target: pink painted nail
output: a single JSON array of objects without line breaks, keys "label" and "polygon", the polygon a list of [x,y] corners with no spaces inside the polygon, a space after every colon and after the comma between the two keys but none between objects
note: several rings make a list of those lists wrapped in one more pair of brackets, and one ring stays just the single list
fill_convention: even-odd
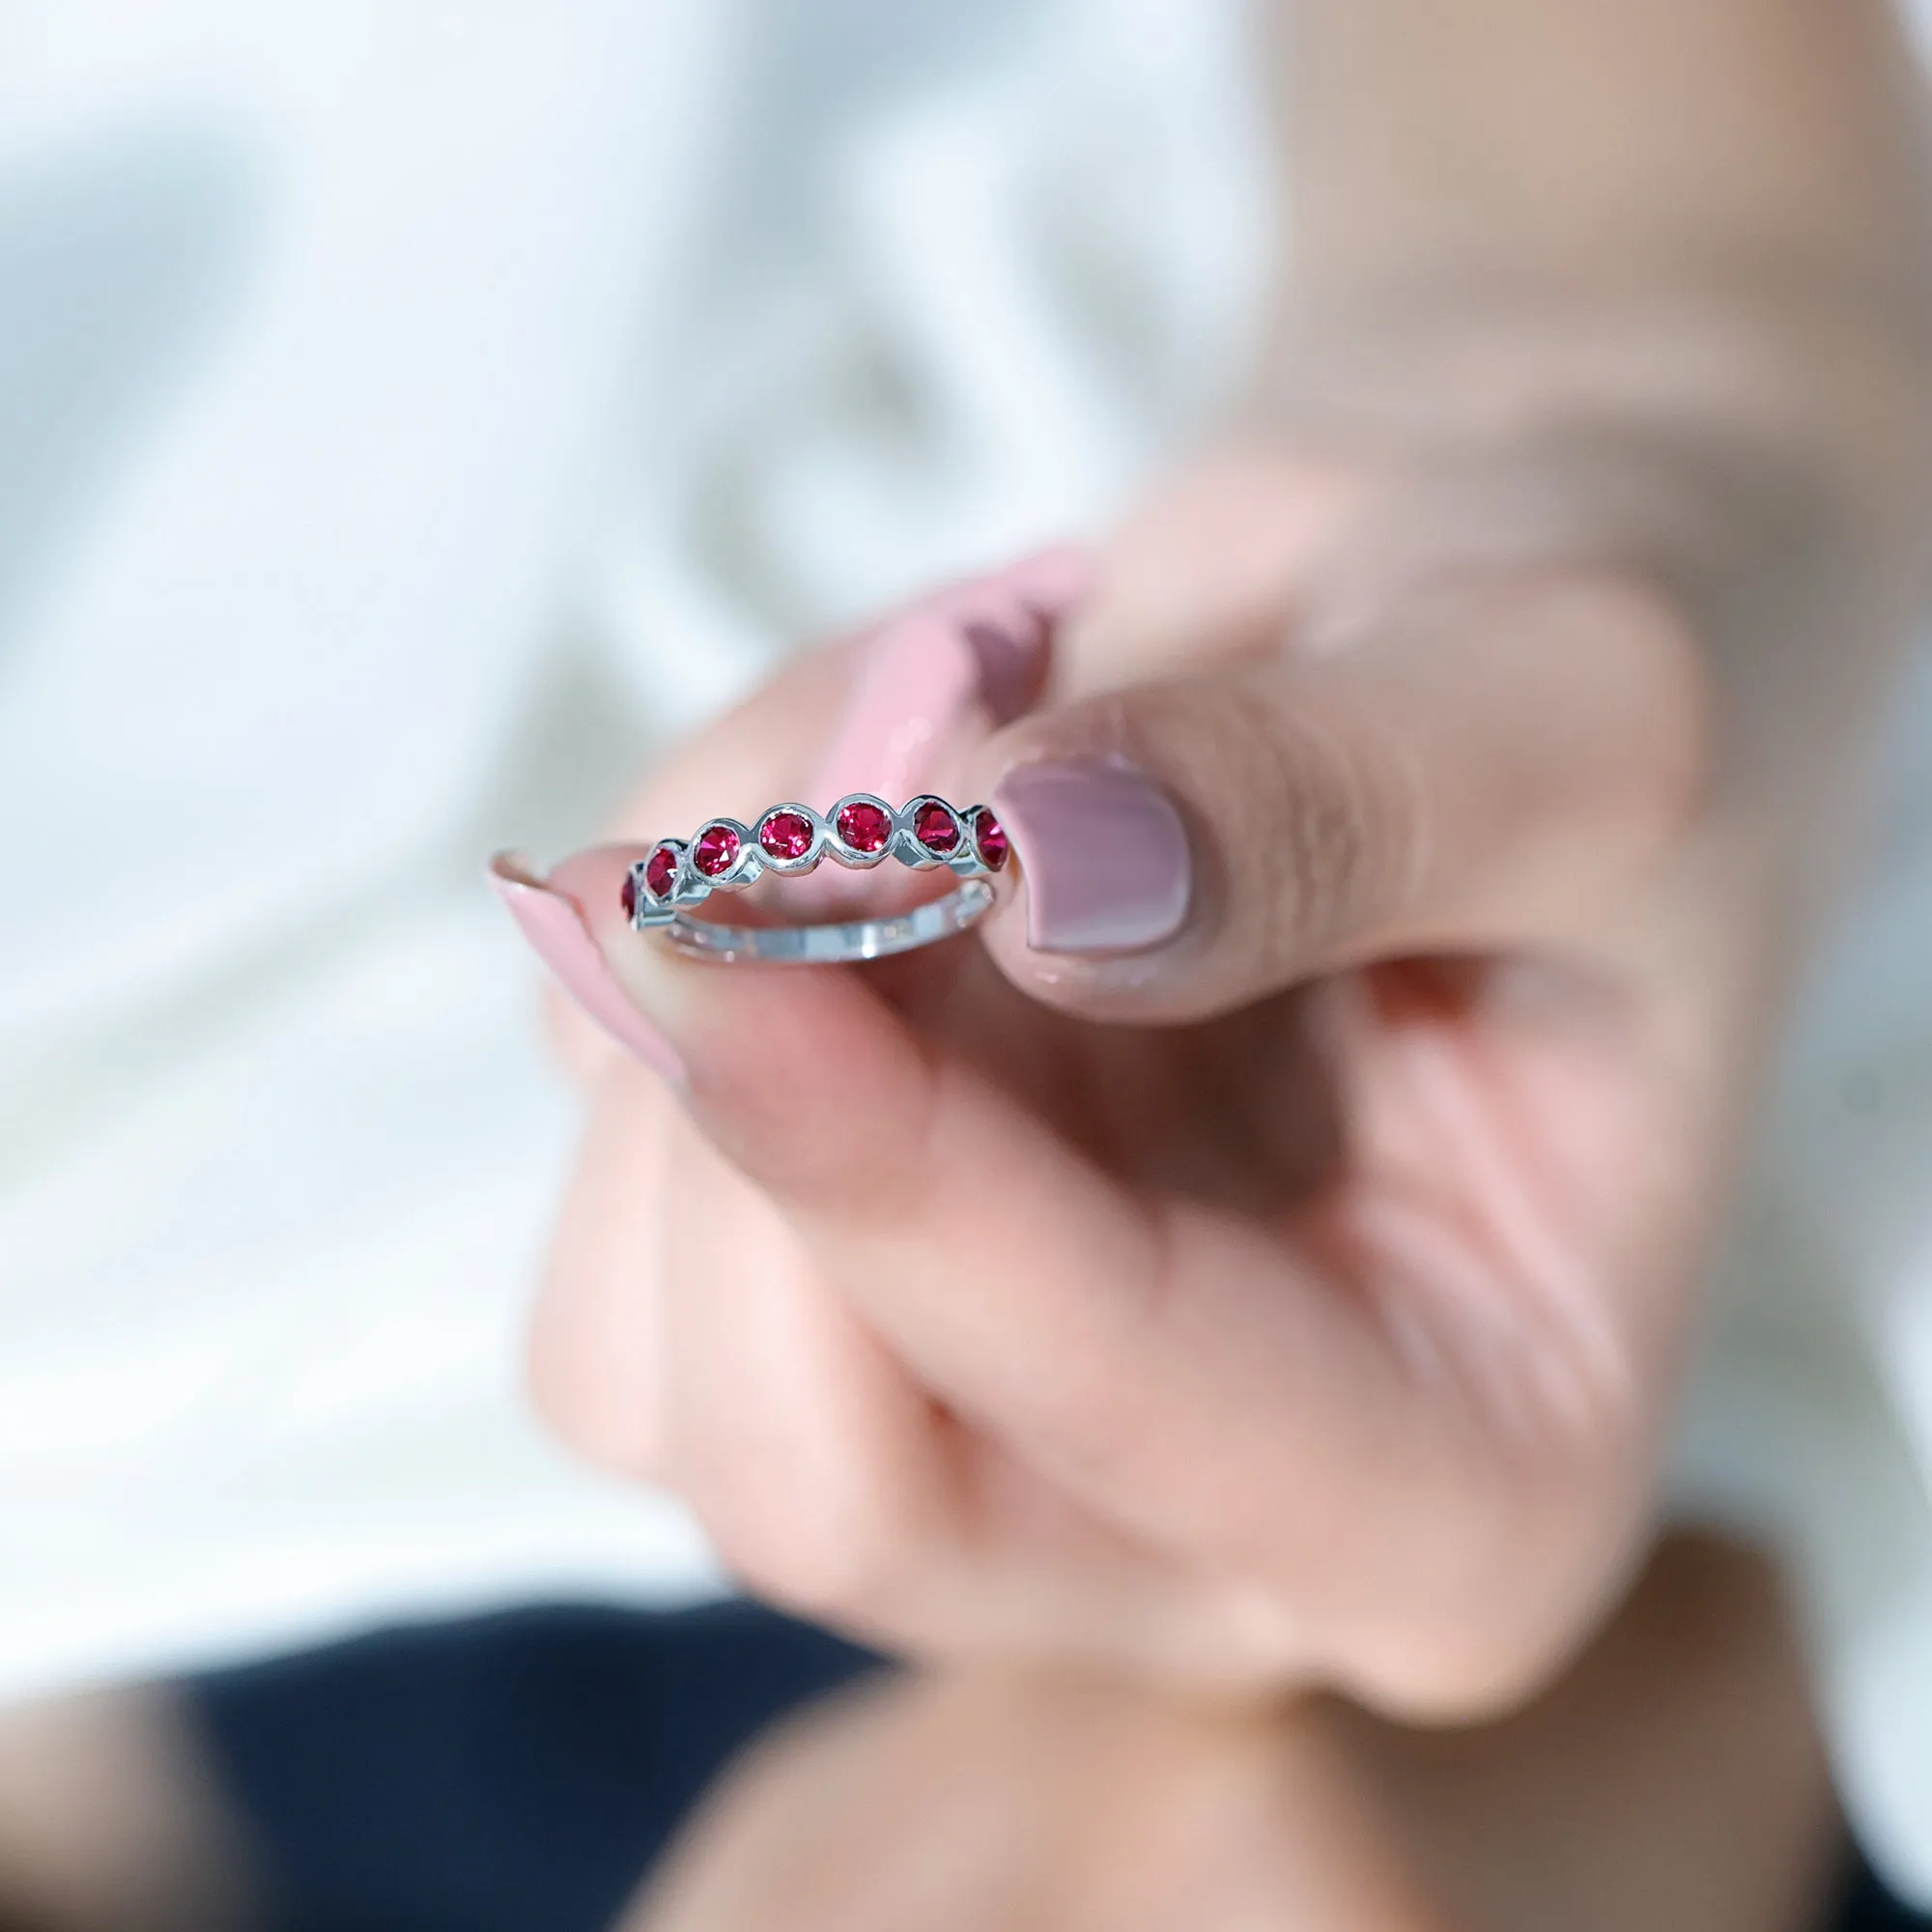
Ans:
[{"label": "pink painted nail", "polygon": [[844,714],[814,774],[813,790],[827,802],[849,791],[867,791],[895,800],[915,794],[932,781],[933,759],[977,704],[998,724],[1009,722],[1032,705],[1043,680],[1053,628],[1086,592],[1092,570],[1086,552],[1066,545],[1028,556],[1009,568],[941,591],[886,624],[864,655]]},{"label": "pink painted nail", "polygon": [[579,901],[534,875],[517,854],[499,854],[490,862],[489,880],[534,952],[579,1007],[621,1045],[676,1087],[684,1085],[684,1067],[668,1042],[627,998],[595,942]]},{"label": "pink painted nail", "polygon": [[[935,784],[945,752],[976,719],[1001,724],[1024,711],[1037,695],[1044,673],[1051,632],[1051,618],[999,575],[941,591],[884,625],[861,658],[845,709],[810,780],[808,797],[822,809],[848,792],[867,792],[898,804]],[[877,897],[877,882],[824,867],[796,890],[794,903],[823,910]]]},{"label": "pink painted nail", "polygon": [[1092,592],[1095,573],[1094,554],[1084,546],[1065,544],[1045,549],[1026,556],[1001,573],[1001,581],[1023,602],[1050,624],[1065,620]]},{"label": "pink painted nail", "polygon": [[1077,953],[1145,950],[1173,938],[1185,922],[1192,887],[1191,856],[1184,825],[1172,799],[1144,775],[1126,766],[1071,761],[1020,766],[1009,772],[993,791],[992,804],[1020,859],[1026,884],[1029,945],[1040,952]]},{"label": "pink painted nail", "polygon": [[1003,570],[938,594],[930,604],[958,625],[978,660],[980,700],[995,724],[1005,724],[1032,707],[1044,685],[1053,632],[1089,592],[1093,574],[1090,554],[1074,546],[1062,546],[1035,554]]},{"label": "pink painted nail", "polygon": [[811,777],[811,803],[822,809],[846,792],[868,791],[895,803],[924,788],[935,754],[964,720],[980,689],[978,658],[961,626],[941,611],[921,607],[886,624],[864,654],[842,716]]}]

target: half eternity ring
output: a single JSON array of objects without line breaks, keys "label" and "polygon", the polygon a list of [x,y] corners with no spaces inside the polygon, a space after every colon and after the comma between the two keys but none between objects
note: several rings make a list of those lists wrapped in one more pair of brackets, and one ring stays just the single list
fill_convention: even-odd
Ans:
[{"label": "half eternity ring", "polygon": [[[631,867],[623,887],[623,904],[634,929],[657,933],[683,950],[723,961],[834,963],[866,960],[911,951],[966,930],[994,904],[994,878],[1008,864],[1008,838],[987,806],[959,809],[931,794],[915,798],[896,810],[875,795],[855,792],[840,799],[824,814],[797,803],[779,804],[750,825],[725,816],[707,820],[689,840],[665,838]],[[949,869],[962,881],[952,892],[901,914],[820,923],[735,926],[690,915],[715,892],[742,890],[769,872],[787,876],[810,873],[827,858],[849,869],[869,869],[893,859],[915,870]]]}]

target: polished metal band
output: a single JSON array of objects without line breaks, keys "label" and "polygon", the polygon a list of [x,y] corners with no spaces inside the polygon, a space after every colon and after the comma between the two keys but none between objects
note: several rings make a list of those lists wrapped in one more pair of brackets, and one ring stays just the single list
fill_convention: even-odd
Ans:
[{"label": "polished metal band", "polygon": [[[931,794],[921,795],[895,810],[872,794],[855,793],[840,799],[825,814],[792,802],[775,806],[751,824],[727,817],[709,819],[689,840],[662,839],[631,868],[624,887],[625,907],[637,930],[656,933],[680,950],[723,962],[841,963],[889,956],[952,937],[977,922],[995,902],[994,879],[1007,866],[1007,839],[988,807],[956,808]],[[737,925],[692,916],[714,892],[743,890],[769,872],[790,877],[811,872],[827,858],[848,869],[870,869],[892,859],[915,870],[951,869],[963,883],[944,896],[900,914],[801,924]]]}]

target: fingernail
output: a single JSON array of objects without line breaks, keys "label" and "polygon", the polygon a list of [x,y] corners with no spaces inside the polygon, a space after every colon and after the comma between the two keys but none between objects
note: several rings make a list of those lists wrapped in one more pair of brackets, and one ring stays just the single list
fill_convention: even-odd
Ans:
[{"label": "fingernail", "polygon": [[[1051,621],[998,579],[985,579],[944,591],[886,623],[862,655],[843,713],[810,781],[808,795],[821,809],[850,792],[867,792],[899,803],[937,784],[947,753],[977,718],[1002,724],[1032,704],[1043,675]],[[795,903],[821,911],[876,897],[876,884],[835,868],[820,868],[794,893]]]},{"label": "fingernail", "polygon": [[1033,703],[1042,683],[1052,628],[1084,593],[1091,572],[1086,552],[1066,545],[1031,555],[1009,568],[940,592],[884,626],[863,657],[843,715],[813,777],[813,790],[827,802],[851,791],[866,791],[896,800],[914,795],[933,781],[934,762],[977,703],[1000,725],[1018,716]]},{"label": "fingernail", "polygon": [[1182,818],[1167,793],[1130,766],[1095,763],[1045,763],[1017,767],[993,790],[992,805],[1020,860],[1026,885],[1029,944],[1037,952],[1077,953],[1135,951],[1161,944],[1179,930],[1187,915],[1193,870]]},{"label": "fingernail", "polygon": [[619,1044],[675,1086],[684,1085],[684,1066],[665,1037],[628,1000],[591,935],[582,908],[574,898],[535,876],[516,854],[499,854],[490,862],[489,880],[534,952],[579,1007]]},{"label": "fingernail", "polygon": [[1090,596],[1095,576],[1093,553],[1085,547],[1067,544],[1055,546],[1030,554],[1001,574],[1003,582],[1049,624],[1060,621]]},{"label": "fingernail", "polygon": [[923,607],[887,623],[864,654],[841,719],[822,754],[812,781],[813,803],[822,806],[848,792],[867,791],[897,802],[923,789],[933,755],[959,724],[980,691],[979,660],[960,624],[940,611]]}]

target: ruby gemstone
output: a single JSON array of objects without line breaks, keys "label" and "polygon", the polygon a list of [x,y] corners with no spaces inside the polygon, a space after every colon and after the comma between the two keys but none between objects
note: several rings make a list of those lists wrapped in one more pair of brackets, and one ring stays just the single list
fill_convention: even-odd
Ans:
[{"label": "ruby gemstone", "polygon": [[1009,840],[1003,829],[990,810],[982,808],[975,814],[974,827],[975,843],[980,860],[989,869],[998,870],[1004,866],[1009,852]]},{"label": "ruby gemstone", "polygon": [[637,884],[635,872],[627,871],[620,889],[620,900],[625,916],[630,919],[635,916],[637,899]]},{"label": "ruby gemstone", "polygon": [[812,835],[811,823],[803,813],[781,810],[772,812],[760,824],[758,835],[760,844],[765,852],[776,860],[790,861],[803,858],[810,846]]},{"label": "ruby gemstone", "polygon": [[644,868],[645,886],[654,896],[662,898],[668,895],[674,883],[677,867],[677,856],[674,848],[668,844],[661,844],[650,854]]},{"label": "ruby gemstone", "polygon": [[841,839],[848,848],[856,852],[868,855],[881,851],[889,840],[892,829],[890,814],[878,805],[864,800],[848,803],[838,812],[837,827]]},{"label": "ruby gemstone", "polygon": [[704,877],[716,877],[728,869],[738,857],[742,845],[738,833],[727,825],[714,824],[704,827],[696,839],[693,848],[693,864]]},{"label": "ruby gemstone", "polygon": [[960,839],[959,830],[950,810],[937,801],[929,801],[918,807],[913,819],[913,828],[916,838],[927,851],[943,856],[955,849]]}]

